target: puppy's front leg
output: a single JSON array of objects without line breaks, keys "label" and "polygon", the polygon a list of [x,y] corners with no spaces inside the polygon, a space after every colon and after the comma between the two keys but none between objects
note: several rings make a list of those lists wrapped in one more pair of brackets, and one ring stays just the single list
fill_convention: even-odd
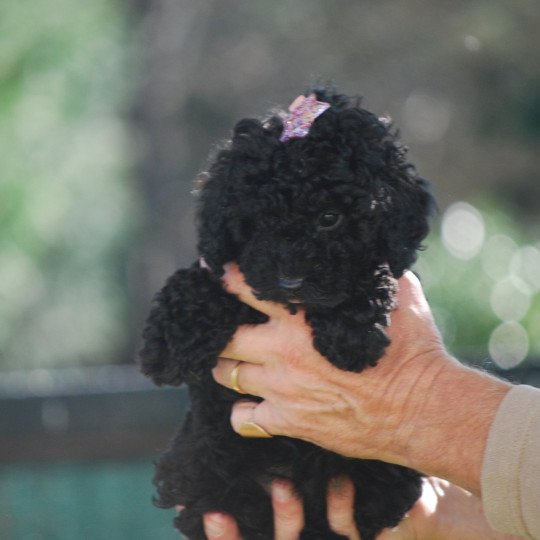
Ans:
[{"label": "puppy's front leg", "polygon": [[306,319],[312,327],[315,348],[335,365],[341,369],[358,372],[369,366],[374,366],[383,354],[386,347],[390,342],[384,329],[386,317],[368,317],[353,309],[340,306],[334,310],[311,313],[306,311]]},{"label": "puppy's front leg", "polygon": [[219,279],[206,268],[201,268],[197,261],[191,268],[180,270],[170,277],[163,289],[157,294],[143,334],[144,345],[140,353],[141,367],[143,373],[153,379],[156,384],[161,385],[165,384],[177,386],[183,383],[198,380],[215,365],[218,355],[225,347],[239,324],[245,322],[247,306],[243,305],[232,295],[225,292]]}]

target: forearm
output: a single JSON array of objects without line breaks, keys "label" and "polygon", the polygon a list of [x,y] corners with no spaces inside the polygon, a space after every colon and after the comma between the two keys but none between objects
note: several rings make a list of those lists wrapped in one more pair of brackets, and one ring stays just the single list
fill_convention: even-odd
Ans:
[{"label": "forearm", "polygon": [[480,496],[480,478],[483,457],[490,428],[500,403],[512,385],[486,374],[464,366],[452,359],[447,359],[432,370],[427,370],[414,392],[415,398],[409,400],[406,420],[410,433],[404,432],[405,442],[402,452],[405,464],[426,474],[444,478]]}]

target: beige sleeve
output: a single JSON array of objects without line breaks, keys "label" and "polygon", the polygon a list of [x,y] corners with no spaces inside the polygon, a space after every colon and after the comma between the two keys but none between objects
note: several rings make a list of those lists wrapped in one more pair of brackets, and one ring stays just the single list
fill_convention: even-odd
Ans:
[{"label": "beige sleeve", "polygon": [[540,540],[540,389],[527,386],[515,386],[504,398],[498,410],[489,434],[482,469],[481,485],[483,504],[486,517],[491,526],[497,530],[536,540]]}]

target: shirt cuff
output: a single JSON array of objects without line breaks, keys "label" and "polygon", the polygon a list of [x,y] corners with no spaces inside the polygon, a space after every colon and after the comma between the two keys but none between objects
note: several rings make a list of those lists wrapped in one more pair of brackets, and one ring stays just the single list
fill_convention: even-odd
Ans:
[{"label": "shirt cuff", "polygon": [[540,531],[539,493],[540,461],[540,390],[529,386],[522,385],[513,387],[507,394],[500,405],[489,433],[482,467],[481,486],[484,511],[488,521],[493,528],[502,532],[519,535],[529,539],[538,538],[533,532]]}]

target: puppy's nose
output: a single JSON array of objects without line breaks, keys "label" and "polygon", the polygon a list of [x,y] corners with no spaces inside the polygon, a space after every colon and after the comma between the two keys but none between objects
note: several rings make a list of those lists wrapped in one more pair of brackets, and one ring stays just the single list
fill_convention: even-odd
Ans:
[{"label": "puppy's nose", "polygon": [[285,276],[279,276],[278,283],[280,287],[290,290],[294,290],[298,289],[302,286],[303,282],[303,278],[293,278]]}]

